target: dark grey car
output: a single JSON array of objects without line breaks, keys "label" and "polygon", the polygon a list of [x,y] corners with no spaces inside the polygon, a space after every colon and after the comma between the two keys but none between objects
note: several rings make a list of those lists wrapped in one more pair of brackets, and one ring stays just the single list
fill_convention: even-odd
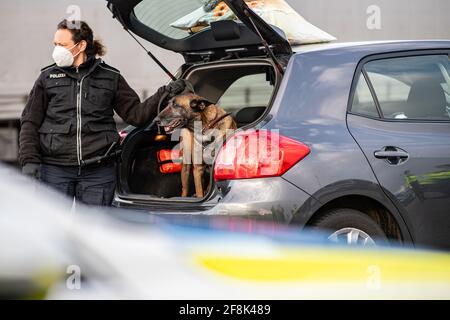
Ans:
[{"label": "dark grey car", "polygon": [[[180,178],[178,173],[162,173],[156,159],[158,150],[171,148],[178,143],[157,129],[135,129],[125,137],[119,168],[119,182],[114,203],[118,207],[142,209],[153,214],[184,216],[218,216],[269,220],[275,222],[325,229],[331,239],[355,243],[371,244],[381,239],[401,243],[450,248],[450,41],[415,41],[311,45],[291,48],[281,33],[251,12],[247,14],[243,0],[226,0],[242,23],[231,21],[216,22],[199,32],[191,34],[171,28],[169,24],[196,8],[197,1],[186,1],[186,8],[165,12],[163,20],[154,0],[109,0],[109,7],[127,28],[158,46],[183,54],[185,61],[177,75],[192,82],[196,92],[232,112],[244,138],[241,147],[246,151],[246,141],[269,136],[269,144],[279,140],[281,163],[273,165],[271,157],[256,155],[245,165],[221,162],[221,155],[227,147],[228,141],[205,176],[210,188],[204,199],[180,198]],[[256,33],[255,27],[269,44],[278,61],[271,59]]]}]

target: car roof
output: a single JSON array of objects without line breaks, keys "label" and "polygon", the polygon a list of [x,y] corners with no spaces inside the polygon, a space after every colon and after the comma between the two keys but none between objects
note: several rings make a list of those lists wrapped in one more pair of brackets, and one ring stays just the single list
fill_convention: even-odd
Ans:
[{"label": "car roof", "polygon": [[303,45],[293,47],[293,52],[297,54],[301,54],[313,52],[333,51],[346,52],[364,51],[366,53],[372,51],[375,53],[386,53],[396,51],[416,50],[437,49],[450,49],[450,40],[393,40],[391,41],[376,41],[354,42],[335,42],[319,44]]}]

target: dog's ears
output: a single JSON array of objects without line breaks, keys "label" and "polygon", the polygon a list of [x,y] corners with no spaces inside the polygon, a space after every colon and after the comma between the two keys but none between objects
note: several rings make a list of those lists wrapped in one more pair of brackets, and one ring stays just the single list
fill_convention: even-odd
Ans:
[{"label": "dog's ears", "polygon": [[207,100],[203,99],[194,99],[190,101],[190,107],[194,110],[198,111],[202,111],[208,106],[212,104],[214,104],[213,103]]}]

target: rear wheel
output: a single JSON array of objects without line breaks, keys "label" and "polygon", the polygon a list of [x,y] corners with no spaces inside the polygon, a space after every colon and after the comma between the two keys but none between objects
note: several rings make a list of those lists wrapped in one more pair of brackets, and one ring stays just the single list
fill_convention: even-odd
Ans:
[{"label": "rear wheel", "polygon": [[381,227],[371,218],[362,212],[352,209],[334,209],[327,212],[319,218],[313,223],[313,227],[322,231],[326,230],[325,234],[329,241],[343,244],[352,245],[373,246],[383,242],[387,242],[387,238]]}]

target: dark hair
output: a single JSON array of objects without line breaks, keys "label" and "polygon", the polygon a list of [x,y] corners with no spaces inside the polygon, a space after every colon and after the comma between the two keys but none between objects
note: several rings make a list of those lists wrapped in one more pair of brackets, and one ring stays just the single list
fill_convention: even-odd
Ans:
[{"label": "dark hair", "polygon": [[106,52],[104,45],[102,44],[100,40],[94,40],[93,31],[86,22],[82,21],[69,21],[65,19],[58,24],[57,29],[64,29],[70,31],[72,34],[72,38],[75,43],[78,43],[83,40],[87,42],[87,46],[85,51],[88,56],[93,56],[97,55],[102,57]]}]

